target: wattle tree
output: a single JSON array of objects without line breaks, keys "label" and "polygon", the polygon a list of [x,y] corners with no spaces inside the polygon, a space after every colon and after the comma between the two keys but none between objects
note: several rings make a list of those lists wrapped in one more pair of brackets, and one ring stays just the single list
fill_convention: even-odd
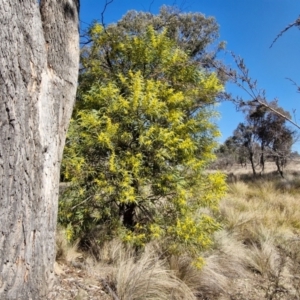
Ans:
[{"label": "wattle tree", "polygon": [[163,239],[168,251],[175,253],[188,252],[201,265],[200,252],[211,244],[211,235],[218,227],[217,221],[203,211],[206,206],[216,210],[218,201],[225,191],[224,176],[218,173],[212,174],[204,170],[214,157],[213,152],[219,132],[213,123],[215,96],[224,88],[214,72],[202,69],[169,35],[167,29],[157,31],[150,25],[137,33],[131,34],[119,33],[119,26],[110,26],[105,29],[99,24],[94,24],[89,31],[89,39],[93,42],[82,52],[82,72],[80,76],[78,98],[68,136],[63,164],[63,177],[72,184],[61,203],[59,218],[60,222],[68,227],[67,233],[71,239],[90,235],[100,231],[97,237],[100,241],[115,236],[120,236],[124,241],[140,246],[152,239]]}]

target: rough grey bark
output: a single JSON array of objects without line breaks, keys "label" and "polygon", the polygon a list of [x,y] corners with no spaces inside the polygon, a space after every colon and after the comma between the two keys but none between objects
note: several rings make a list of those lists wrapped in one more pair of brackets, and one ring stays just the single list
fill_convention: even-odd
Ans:
[{"label": "rough grey bark", "polygon": [[78,18],[79,0],[4,0],[0,0],[0,150],[0,299],[45,299],[53,277],[53,264],[55,257],[55,235],[57,211],[59,172],[65,137],[75,98],[79,60],[78,31]]}]

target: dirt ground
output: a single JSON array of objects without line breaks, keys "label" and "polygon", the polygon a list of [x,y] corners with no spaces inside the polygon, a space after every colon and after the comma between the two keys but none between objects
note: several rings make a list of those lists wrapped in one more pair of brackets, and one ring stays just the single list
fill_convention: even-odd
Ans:
[{"label": "dirt ground", "polygon": [[53,288],[47,299],[48,300],[109,300],[113,299],[113,293],[110,288],[107,284],[104,278],[102,278],[100,273],[96,273],[94,269],[93,272],[83,264],[79,262],[75,263],[56,263],[55,266],[56,280]]}]

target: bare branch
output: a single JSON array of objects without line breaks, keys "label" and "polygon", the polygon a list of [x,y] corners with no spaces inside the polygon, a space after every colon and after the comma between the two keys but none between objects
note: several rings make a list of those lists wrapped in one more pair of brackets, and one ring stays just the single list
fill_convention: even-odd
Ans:
[{"label": "bare branch", "polygon": [[110,4],[114,1],[112,0],[106,0],[104,7],[101,13],[101,23],[103,27],[104,28],[105,28],[104,19],[104,15],[107,8],[109,4]]},{"label": "bare branch", "polygon": [[299,18],[294,21],[294,22],[290,24],[279,33],[273,41],[271,45],[270,46],[271,49],[273,45],[286,31],[287,31],[291,28],[295,26],[300,26],[300,15]]},{"label": "bare branch", "polygon": [[[300,124],[297,123],[290,118],[279,111],[270,104],[271,102],[266,99],[264,90],[259,90],[257,87],[257,81],[251,79],[249,75],[249,71],[246,66],[243,60],[239,57],[232,53],[231,54],[233,58],[238,69],[237,71],[233,70],[222,70],[231,80],[234,83],[239,87],[245,92],[247,93],[251,100],[244,100],[238,96],[234,98],[229,96],[226,98],[237,104],[240,108],[243,107],[255,106],[259,104],[266,108],[287,121],[293,125],[300,130]],[[293,80],[291,81],[295,84]]]},{"label": "bare branch", "polygon": [[256,99],[258,103],[265,107],[271,111],[284,119],[299,129],[300,129],[300,125],[295,122],[290,118],[281,113],[277,110],[271,107],[268,103],[260,101],[259,99]]},{"label": "bare branch", "polygon": [[152,0],[149,6],[149,10],[148,8],[149,13],[151,13],[151,9],[153,4],[155,0]]},{"label": "bare branch", "polygon": [[101,278],[100,280],[102,284],[107,290],[111,295],[114,300],[120,300],[120,299],[117,295],[109,285],[107,281],[105,279]]},{"label": "bare branch", "polygon": [[84,200],[78,204],[72,207],[71,210],[73,210],[77,207],[86,202],[93,197],[91,196],[88,197]]},{"label": "bare branch", "polygon": [[296,86],[297,90],[297,92],[299,92],[300,94],[300,87],[295,81],[290,78],[285,78],[288,80],[292,82],[292,84]]}]

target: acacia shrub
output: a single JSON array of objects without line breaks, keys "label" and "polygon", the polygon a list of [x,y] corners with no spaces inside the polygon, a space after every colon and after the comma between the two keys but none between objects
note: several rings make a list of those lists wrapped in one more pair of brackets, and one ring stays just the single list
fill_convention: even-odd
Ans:
[{"label": "acacia shrub", "polygon": [[175,253],[188,253],[199,259],[196,264],[201,265],[200,251],[211,244],[210,236],[220,226],[209,214],[201,213],[204,206],[217,210],[219,198],[224,195],[225,189],[224,176],[220,173],[205,173],[205,168],[214,158],[213,152],[219,132],[211,120],[215,113],[214,108],[211,104],[222,86],[215,73],[201,70],[167,35],[167,31],[156,32],[151,25],[137,35],[119,35],[113,26],[103,29],[101,25],[95,23],[89,32],[92,45],[83,54],[82,65],[84,70],[80,77],[78,99],[68,136],[63,163],[63,179],[72,183],[60,203],[59,222],[68,227],[69,239],[86,236],[92,231],[105,228],[105,234],[97,237],[101,240],[118,235],[126,242],[141,246],[153,239],[165,240],[166,250]]}]

